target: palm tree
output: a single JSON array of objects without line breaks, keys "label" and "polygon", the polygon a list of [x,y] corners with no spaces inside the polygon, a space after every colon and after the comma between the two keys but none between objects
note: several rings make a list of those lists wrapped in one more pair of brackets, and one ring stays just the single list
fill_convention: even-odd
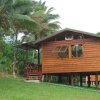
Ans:
[{"label": "palm tree", "polygon": [[55,32],[55,31],[59,30],[60,26],[58,21],[56,21],[59,17],[59,15],[57,14],[52,14],[52,13],[55,9],[53,7],[49,8],[46,6],[46,2],[41,2],[41,0],[40,1],[35,3],[34,10],[35,8],[35,13],[33,13],[32,18],[36,20],[38,23],[40,27],[40,29],[35,32],[37,36],[37,38],[41,38],[39,37],[43,36],[47,35],[46,36],[50,34],[51,33]]},{"label": "palm tree", "polygon": [[56,20],[60,17],[59,16],[58,14],[52,14],[52,11],[54,11],[54,8],[53,7],[49,8],[46,6],[46,2],[41,2],[41,0],[39,2],[33,1],[34,3],[33,12],[31,16],[33,20],[35,20],[38,24],[39,28],[38,26],[38,30],[37,28],[31,32],[31,37],[28,36],[30,35],[25,34],[27,35],[23,37],[25,38],[21,40],[27,41],[29,37],[30,42],[32,39],[31,38],[33,33],[33,37],[35,34],[36,38],[36,39],[40,39],[40,38],[48,35],[60,29],[61,28],[58,21]]}]

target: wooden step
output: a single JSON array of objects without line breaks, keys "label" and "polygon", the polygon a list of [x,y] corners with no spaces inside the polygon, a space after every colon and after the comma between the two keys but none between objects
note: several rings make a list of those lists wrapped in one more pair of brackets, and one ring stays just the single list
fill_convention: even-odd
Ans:
[{"label": "wooden step", "polygon": [[31,72],[26,74],[29,76],[30,75],[42,75],[42,73],[40,72]]},{"label": "wooden step", "polygon": [[40,75],[28,75],[30,76],[26,76],[26,80],[41,80],[42,78],[42,76]]}]

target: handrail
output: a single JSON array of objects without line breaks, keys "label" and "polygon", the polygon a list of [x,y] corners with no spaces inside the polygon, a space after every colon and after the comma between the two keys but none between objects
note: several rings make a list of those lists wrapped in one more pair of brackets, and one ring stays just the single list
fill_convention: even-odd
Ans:
[{"label": "handrail", "polygon": [[35,64],[28,62],[27,61],[26,68],[27,74],[33,74],[31,73],[37,74],[35,73],[40,74],[41,74],[42,70],[42,65],[40,64]]}]

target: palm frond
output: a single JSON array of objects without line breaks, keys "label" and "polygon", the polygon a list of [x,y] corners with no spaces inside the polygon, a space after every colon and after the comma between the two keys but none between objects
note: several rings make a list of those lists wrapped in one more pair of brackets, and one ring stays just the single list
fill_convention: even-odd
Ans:
[{"label": "palm frond", "polygon": [[49,14],[48,17],[48,22],[55,20],[57,20],[60,16],[57,14]]},{"label": "palm frond", "polygon": [[49,29],[57,30],[61,28],[60,26],[60,22],[56,21],[51,23],[50,23],[47,25],[51,28]]},{"label": "palm frond", "polygon": [[45,14],[43,10],[39,10],[35,12],[30,16],[35,17],[41,17],[39,16],[44,17],[45,17]]},{"label": "palm frond", "polygon": [[56,9],[53,7],[52,7],[47,10],[47,14],[49,14]]},{"label": "palm frond", "polygon": [[25,20],[30,21],[36,23],[33,19],[26,15],[18,14],[16,14],[12,17],[15,19],[21,20]]},{"label": "palm frond", "polygon": [[33,6],[33,2],[30,1],[32,0],[16,0],[16,1],[13,6],[14,11],[18,13],[25,14],[30,14],[31,10],[32,12]]}]

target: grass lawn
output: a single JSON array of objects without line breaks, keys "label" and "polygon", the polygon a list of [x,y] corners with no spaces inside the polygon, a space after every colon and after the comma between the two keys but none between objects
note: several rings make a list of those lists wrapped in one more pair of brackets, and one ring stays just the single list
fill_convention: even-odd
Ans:
[{"label": "grass lawn", "polygon": [[100,100],[100,92],[89,90],[77,88],[70,87],[68,86],[58,85],[43,83],[26,83],[20,79],[6,78],[0,78],[0,100]]}]

